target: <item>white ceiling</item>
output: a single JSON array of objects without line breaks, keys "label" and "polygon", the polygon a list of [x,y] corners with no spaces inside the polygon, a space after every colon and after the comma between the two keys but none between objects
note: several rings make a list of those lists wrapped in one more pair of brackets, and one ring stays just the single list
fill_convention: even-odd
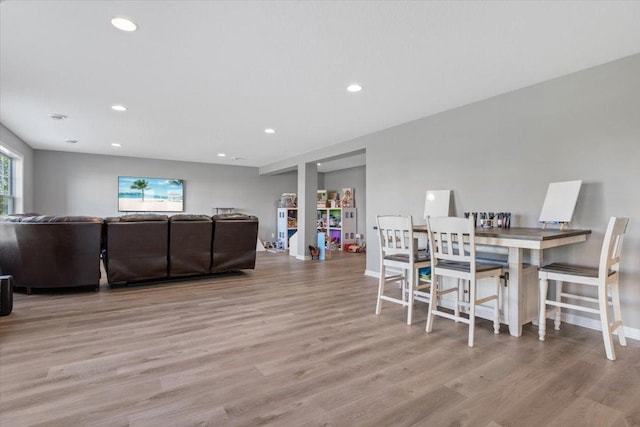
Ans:
[{"label": "white ceiling", "polygon": [[[640,52],[640,2],[588,1],[550,2],[474,2],[258,1],[5,1],[0,4],[0,121],[34,148],[251,166],[261,166],[376,131]],[[113,16],[128,16],[140,26],[138,31],[125,34],[110,25]],[[365,90],[354,95],[344,89],[352,82],[360,82]],[[112,112],[112,104],[126,104],[128,112]],[[67,114],[67,121],[50,120],[51,113]],[[269,136],[262,131],[269,126],[278,132]],[[77,145],[64,142],[76,138]],[[123,145],[113,149],[113,141]]]}]

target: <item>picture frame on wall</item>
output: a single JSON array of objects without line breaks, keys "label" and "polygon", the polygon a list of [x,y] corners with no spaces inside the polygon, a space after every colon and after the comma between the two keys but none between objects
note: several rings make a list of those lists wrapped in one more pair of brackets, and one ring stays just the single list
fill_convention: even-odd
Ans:
[{"label": "picture frame on wall", "polygon": [[344,209],[345,208],[355,207],[354,190],[353,188],[342,188],[341,195],[341,205]]},{"label": "picture frame on wall", "polygon": [[184,211],[184,193],[185,181],[181,179],[160,178],[129,176],[118,176],[118,212],[180,212]]},{"label": "picture frame on wall", "polygon": [[319,208],[323,208],[327,206],[328,194],[326,190],[317,190],[317,207]]}]

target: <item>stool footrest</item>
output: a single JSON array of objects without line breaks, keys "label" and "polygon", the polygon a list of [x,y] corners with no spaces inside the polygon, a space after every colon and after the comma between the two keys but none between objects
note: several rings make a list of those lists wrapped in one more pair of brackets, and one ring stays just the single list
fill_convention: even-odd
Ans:
[{"label": "stool footrest", "polygon": [[547,300],[546,299],[545,304],[554,306],[582,311],[596,314],[600,314],[600,310],[586,307],[573,304],[564,303],[551,300]]},{"label": "stool footrest", "polygon": [[572,299],[589,302],[597,304],[599,303],[599,299],[590,297],[582,296],[566,293],[561,293],[561,297],[566,298]]},{"label": "stool footrest", "polygon": [[475,305],[480,305],[485,303],[489,301],[495,300],[499,299],[497,295],[492,295],[481,299],[477,299],[475,302]]},{"label": "stool footrest", "polygon": [[400,299],[383,295],[379,297],[382,300],[399,304],[404,306],[408,306],[408,301],[404,301]]},{"label": "stool footrest", "polygon": [[449,313],[435,310],[432,310],[432,314],[447,318],[452,320],[469,324],[470,322],[468,318],[457,316],[454,315]]}]

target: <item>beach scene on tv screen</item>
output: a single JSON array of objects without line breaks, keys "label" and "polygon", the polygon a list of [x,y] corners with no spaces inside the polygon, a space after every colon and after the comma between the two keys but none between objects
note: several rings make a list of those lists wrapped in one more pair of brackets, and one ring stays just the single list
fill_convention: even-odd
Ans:
[{"label": "beach scene on tv screen", "polygon": [[183,203],[184,189],[183,180],[176,179],[139,177],[118,177],[118,211],[143,211],[178,212],[183,211]]}]

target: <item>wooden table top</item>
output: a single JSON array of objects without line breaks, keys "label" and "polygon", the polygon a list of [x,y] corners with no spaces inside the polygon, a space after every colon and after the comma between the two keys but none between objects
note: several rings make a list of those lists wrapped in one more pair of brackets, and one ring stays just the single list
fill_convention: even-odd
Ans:
[{"label": "wooden table top", "polygon": [[[539,241],[543,241],[591,234],[591,230],[580,229],[572,230],[547,229],[523,227],[514,227],[506,229],[502,228],[488,228],[476,227],[475,232],[477,237],[526,240]],[[419,232],[427,232],[427,225],[414,225],[413,230]]]}]

